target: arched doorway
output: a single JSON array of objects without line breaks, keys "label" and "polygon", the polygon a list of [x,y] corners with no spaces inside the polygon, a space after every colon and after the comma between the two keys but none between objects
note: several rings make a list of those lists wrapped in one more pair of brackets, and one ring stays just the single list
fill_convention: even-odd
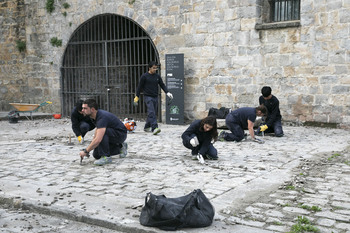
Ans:
[{"label": "arched doorway", "polygon": [[69,116],[76,102],[80,99],[95,98],[99,104],[100,108],[111,112],[115,114],[121,119],[125,117],[132,117],[136,119],[146,119],[146,109],[143,103],[143,96],[141,96],[139,107],[134,107],[132,103],[135,95],[140,76],[148,70],[148,62],[155,61],[159,63],[159,56],[157,51],[153,42],[146,32],[135,22],[123,16],[112,14],[102,14],[94,17],[82,24],[73,34],[67,45],[64,55],[61,70],[61,86],[62,112],[64,116]]}]

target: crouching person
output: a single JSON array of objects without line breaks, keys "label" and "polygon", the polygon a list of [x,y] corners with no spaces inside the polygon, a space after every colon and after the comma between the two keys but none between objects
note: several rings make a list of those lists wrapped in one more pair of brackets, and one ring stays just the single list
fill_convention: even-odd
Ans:
[{"label": "crouching person", "polygon": [[207,159],[216,160],[218,159],[217,150],[213,145],[212,140],[214,143],[217,139],[218,134],[217,131],[217,125],[216,118],[209,116],[201,120],[197,120],[192,123],[182,135],[183,143],[184,146],[192,151],[191,153],[193,159],[197,159],[201,162],[204,162],[202,158]]},{"label": "crouching person", "polygon": [[123,123],[113,114],[109,112],[99,109],[98,105],[95,100],[91,99],[83,101],[82,110],[85,116],[89,116],[92,120],[92,122],[96,125],[96,129],[94,137],[92,141],[87,148],[80,152],[81,158],[88,155],[93,149],[93,157],[97,160],[93,163],[96,165],[102,165],[107,164],[112,162],[111,156],[114,155],[119,154],[121,158],[126,156],[127,152],[127,143],[125,143],[127,136],[127,130]]}]

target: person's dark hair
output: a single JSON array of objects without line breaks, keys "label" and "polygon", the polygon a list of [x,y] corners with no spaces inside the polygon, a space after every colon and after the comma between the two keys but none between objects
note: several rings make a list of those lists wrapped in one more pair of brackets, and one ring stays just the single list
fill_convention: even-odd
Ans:
[{"label": "person's dark hair", "polygon": [[150,63],[149,61],[148,68],[154,67],[152,66],[155,66],[153,65],[158,66],[157,62],[153,61],[151,61]]},{"label": "person's dark hair", "polygon": [[266,109],[265,105],[262,104],[254,109],[262,111],[260,112],[263,113],[266,117],[267,113],[267,107]]},{"label": "person's dark hair", "polygon": [[272,89],[271,91],[271,87],[267,86],[264,86],[261,90],[261,92],[263,96],[263,97],[267,97],[271,95]]},{"label": "person's dark hair", "polygon": [[201,120],[200,127],[200,131],[204,131],[204,125],[207,124],[213,127],[209,132],[211,132],[211,135],[214,140],[215,141],[216,141],[218,136],[217,127],[217,122],[215,117],[209,116]]},{"label": "person's dark hair", "polygon": [[82,110],[82,105],[84,101],[83,100],[79,100],[76,104],[75,106],[77,111],[81,112]]},{"label": "person's dark hair", "polygon": [[99,106],[95,100],[93,99],[88,99],[84,101],[83,104],[87,104],[89,108],[95,108],[95,110],[98,110]]}]

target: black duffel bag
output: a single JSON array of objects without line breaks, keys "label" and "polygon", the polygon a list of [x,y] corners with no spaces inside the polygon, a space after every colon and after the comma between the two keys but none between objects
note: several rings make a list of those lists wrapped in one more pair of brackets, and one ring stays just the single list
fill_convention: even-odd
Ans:
[{"label": "black duffel bag", "polygon": [[231,109],[229,108],[221,107],[220,109],[214,108],[213,107],[209,109],[208,116],[212,116],[218,119],[225,119],[227,115],[231,112]]},{"label": "black duffel bag", "polygon": [[145,204],[141,212],[140,219],[140,223],[145,226],[157,227],[163,230],[174,231],[180,228],[194,228],[210,226],[212,224],[215,212],[213,206],[201,190],[197,189],[187,195],[176,198],[168,198],[164,195],[155,195],[151,193],[147,193],[145,200]]}]

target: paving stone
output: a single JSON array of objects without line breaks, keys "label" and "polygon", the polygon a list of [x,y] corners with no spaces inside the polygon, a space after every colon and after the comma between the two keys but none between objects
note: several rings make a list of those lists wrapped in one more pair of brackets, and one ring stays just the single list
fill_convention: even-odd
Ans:
[{"label": "paving stone", "polygon": [[[279,138],[266,136],[264,146],[248,140],[240,143],[218,142],[214,144],[219,152],[219,161],[208,161],[208,165],[202,165],[190,158],[190,151],[182,146],[181,134],[189,125],[173,126],[161,124],[162,132],[156,136],[139,131],[128,135],[129,153],[125,159],[113,157],[113,163],[102,167],[94,166],[92,157],[85,159],[81,166],[78,152],[92,140],[92,133],[87,133],[85,145],[66,146],[68,136],[72,133],[69,120],[62,119],[63,124],[55,126],[55,133],[63,136],[58,139],[52,136],[52,128],[42,124],[40,132],[31,132],[33,124],[29,121],[26,129],[29,133],[24,134],[18,131],[23,136],[21,140],[33,140],[33,142],[21,144],[22,148],[18,149],[18,144],[6,144],[6,150],[1,145],[15,139],[15,134],[0,121],[0,128],[5,130],[8,136],[5,141],[0,137],[0,195],[16,196],[50,209],[61,208],[71,214],[80,211],[92,218],[113,219],[109,224],[121,223],[132,229],[156,229],[139,226],[138,218],[147,193],[163,194],[169,197],[176,197],[187,194],[195,189],[200,188],[212,202],[217,214],[222,214],[206,232],[226,229],[226,232],[285,232],[289,230],[298,215],[306,215],[311,221],[322,219],[315,223],[327,229],[341,223],[347,224],[346,220],[350,215],[347,209],[337,209],[331,212],[330,199],[333,204],[348,203],[347,185],[350,168],[334,159],[330,164],[326,158],[337,152],[344,154],[343,159],[347,159],[346,148],[348,144],[339,142],[348,140],[348,131],[297,127],[285,127],[286,137]],[[299,203],[322,206],[322,214],[298,208]],[[289,184],[294,185],[297,190],[287,190],[279,187]],[[5,155],[1,151],[17,153],[15,158]],[[323,168],[319,174],[312,175],[313,169]],[[301,166],[306,175],[305,179],[300,179]],[[345,225],[341,225],[334,230],[342,231]],[[272,224],[275,219],[285,225]],[[301,192],[302,188],[311,192]],[[335,219],[326,216],[330,213]],[[333,226],[328,220],[335,221]],[[325,182],[325,176],[329,182]]]},{"label": "paving stone", "polygon": [[342,230],[346,230],[349,231],[350,229],[350,224],[348,223],[337,223],[336,222],[335,227]]},{"label": "paving stone", "polygon": [[317,220],[317,224],[322,226],[331,227],[336,223],[336,221],[331,219],[326,218],[322,218]]}]

